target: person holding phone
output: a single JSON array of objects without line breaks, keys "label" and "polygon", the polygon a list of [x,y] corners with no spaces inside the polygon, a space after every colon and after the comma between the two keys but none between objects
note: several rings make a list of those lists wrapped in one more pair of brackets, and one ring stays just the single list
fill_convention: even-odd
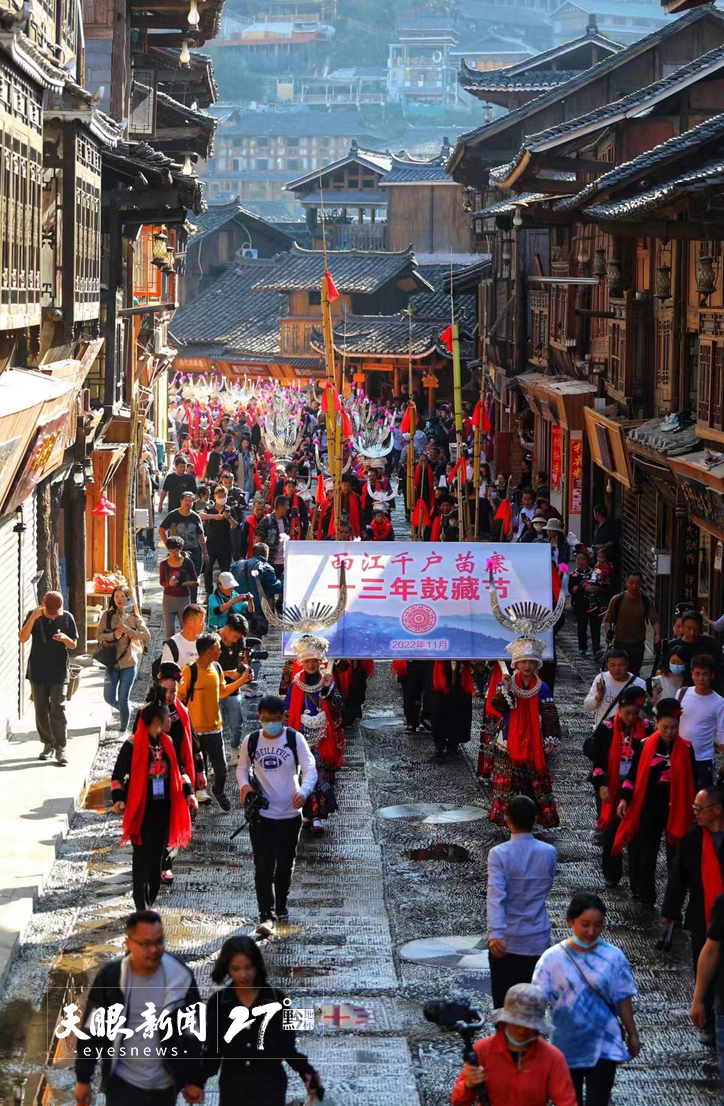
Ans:
[{"label": "person holding phone", "polygon": [[31,684],[36,725],[43,747],[38,759],[45,761],[53,756],[60,767],[68,764],[65,752],[67,741],[67,721],[65,709],[65,688],[68,678],[68,653],[76,648],[78,633],[73,615],[63,610],[63,597],[60,592],[48,591],[41,604],[28,614],[19,635],[21,645],[32,639],[26,675]]},{"label": "person holding phone", "polygon": [[107,704],[119,712],[122,737],[128,732],[130,712],[129,699],[136,676],[144,645],[150,640],[149,630],[137,611],[128,588],[119,585],[114,591],[98,623],[97,636],[98,643],[107,646],[115,645],[116,651],[115,665],[106,668],[104,684],[104,698]]}]

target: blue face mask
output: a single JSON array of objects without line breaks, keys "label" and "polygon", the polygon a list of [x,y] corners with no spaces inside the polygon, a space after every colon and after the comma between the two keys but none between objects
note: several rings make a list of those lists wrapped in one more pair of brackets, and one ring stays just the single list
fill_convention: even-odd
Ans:
[{"label": "blue face mask", "polygon": [[514,1037],[506,1026],[505,1030],[504,1030],[506,1038],[511,1047],[516,1050],[523,1050],[526,1048],[537,1039],[538,1035],[537,1033],[521,1041]]},{"label": "blue face mask", "polygon": [[590,950],[597,946],[602,939],[600,936],[590,943],[584,941],[580,939],[574,934],[571,935],[571,942],[576,946],[585,950]]},{"label": "blue face mask", "polygon": [[262,728],[267,735],[271,737],[277,737],[281,735],[284,728],[283,721],[271,721],[262,723]]},{"label": "blue face mask", "polygon": [[685,664],[670,664],[670,672],[675,675],[683,675],[687,669]]}]

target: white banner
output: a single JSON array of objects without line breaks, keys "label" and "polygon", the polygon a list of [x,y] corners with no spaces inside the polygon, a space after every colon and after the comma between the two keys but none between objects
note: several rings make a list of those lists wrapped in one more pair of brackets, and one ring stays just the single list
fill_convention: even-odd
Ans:
[{"label": "white banner", "polygon": [[[334,606],[338,598],[340,564],[345,563],[348,593],[345,613],[334,626],[319,633],[330,641],[330,657],[394,659],[507,659],[506,647],[517,635],[504,629],[491,613],[488,572],[491,567],[502,608],[530,599],[550,609],[552,602],[551,554],[549,544],[381,542],[296,542],[286,544],[284,604],[318,603]],[[546,643],[546,656],[553,656],[552,630],[540,636]],[[293,634],[284,634],[284,654],[290,657]]]}]

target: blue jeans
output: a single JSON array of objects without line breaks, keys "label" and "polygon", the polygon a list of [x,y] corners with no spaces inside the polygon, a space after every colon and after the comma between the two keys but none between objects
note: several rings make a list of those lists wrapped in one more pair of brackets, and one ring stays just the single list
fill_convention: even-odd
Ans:
[{"label": "blue jeans", "polygon": [[104,698],[106,703],[120,712],[120,722],[121,730],[125,731],[128,727],[130,713],[129,708],[129,696],[137,674],[137,666],[133,665],[126,668],[117,668],[107,669],[104,684]]},{"label": "blue jeans", "polygon": [[235,750],[240,748],[243,735],[243,725],[241,697],[239,691],[220,700],[220,706],[224,729],[230,732],[230,747]]}]

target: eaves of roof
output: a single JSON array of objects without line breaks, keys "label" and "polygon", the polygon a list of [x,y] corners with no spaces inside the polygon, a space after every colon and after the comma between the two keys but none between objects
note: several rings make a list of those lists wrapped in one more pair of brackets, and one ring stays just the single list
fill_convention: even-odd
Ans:
[{"label": "eaves of roof", "polygon": [[476,129],[460,134],[447,167],[448,172],[452,173],[460,161],[467,147],[476,146],[536,113],[543,108],[562,99],[571,93],[597,80],[659,45],[674,34],[678,34],[686,27],[702,20],[713,19],[724,24],[724,13],[708,5],[704,8],[692,10],[679,19],[670,21],[660,28],[639,39],[618,53],[604,59],[589,69],[583,71],[564,84],[537,97],[511,112]]},{"label": "eaves of roof", "polygon": [[325,268],[329,269],[338,291],[349,294],[372,294],[389,284],[408,276],[414,279],[420,291],[433,291],[432,286],[421,276],[412,250],[396,252],[351,250],[326,252],[302,249],[295,242],[291,250],[272,259],[270,271],[252,287],[251,291],[318,291]]},{"label": "eaves of roof", "polygon": [[288,182],[284,188],[288,191],[295,191],[303,185],[317,181],[321,178],[350,164],[356,163],[377,173],[384,173],[389,171],[392,160],[391,155],[382,153],[361,151],[357,153],[351,153],[345,157]]},{"label": "eaves of roof", "polygon": [[615,201],[603,202],[585,207],[584,212],[587,218],[593,221],[637,220],[644,214],[654,209],[668,205],[681,198],[713,188],[721,189],[724,184],[724,157],[719,157],[689,172],[684,173],[634,196]]}]

